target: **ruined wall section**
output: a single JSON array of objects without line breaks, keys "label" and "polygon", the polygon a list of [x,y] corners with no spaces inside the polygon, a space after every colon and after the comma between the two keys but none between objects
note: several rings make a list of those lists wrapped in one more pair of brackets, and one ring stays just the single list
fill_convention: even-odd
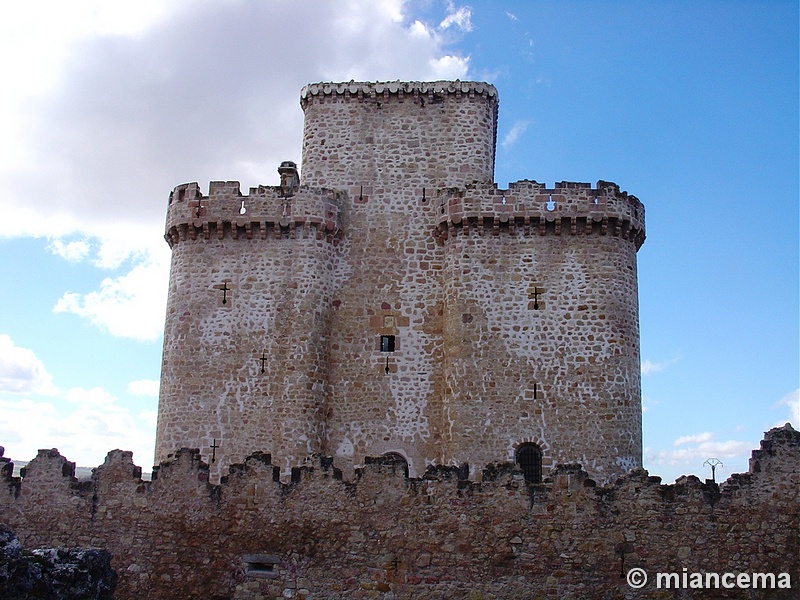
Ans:
[{"label": "ruined wall section", "polygon": [[535,182],[519,182],[504,190],[478,185],[461,190],[445,190],[437,197],[437,229],[445,251],[443,278],[445,289],[444,345],[446,357],[444,415],[448,464],[469,463],[475,476],[476,468],[494,459],[512,460],[521,443],[533,442],[542,449],[544,467],[560,463],[580,463],[599,481],[608,481],[641,465],[641,400],[636,252],[644,238],[644,209],[637,199],[620,191],[616,185],[600,181],[594,189],[589,184],[561,183],[550,189]]},{"label": "ruined wall section", "polygon": [[[55,451],[43,451],[30,463],[22,481],[3,468],[0,486],[0,521],[15,531],[24,547],[70,545],[105,548],[113,553],[113,566],[120,578],[115,597],[164,599],[198,597],[238,599],[347,597],[408,599],[424,597],[471,598],[718,598],[795,599],[800,585],[800,434],[788,426],[768,431],[761,449],[753,453],[757,470],[734,476],[721,486],[690,476],[668,486],[638,469],[608,486],[598,487],[578,465],[557,467],[540,486],[527,486],[520,472],[506,464],[488,467],[480,484],[463,481],[455,469],[432,468],[421,479],[407,479],[389,466],[367,465],[353,484],[344,483],[328,458],[301,470],[295,484],[276,483],[269,455],[257,454],[231,469],[218,486],[208,483],[209,469],[197,451],[182,451],[155,471],[153,482],[142,481],[129,452],[113,451],[87,484],[70,475],[74,466]],[[656,572],[788,573],[791,589],[655,589],[654,573]],[[635,566],[646,570],[652,580],[641,590],[632,590],[619,574]]]},{"label": "ruined wall section", "polygon": [[214,477],[255,450],[269,448],[288,477],[289,470],[322,448],[322,424],[327,374],[334,246],[342,227],[342,193],[301,187],[293,197],[284,196],[280,187],[251,188],[249,195],[241,195],[237,182],[213,182],[206,197],[195,184],[180,186],[171,194],[166,237],[173,250],[165,332],[155,460],[161,461],[183,446],[198,447],[212,464]]}]

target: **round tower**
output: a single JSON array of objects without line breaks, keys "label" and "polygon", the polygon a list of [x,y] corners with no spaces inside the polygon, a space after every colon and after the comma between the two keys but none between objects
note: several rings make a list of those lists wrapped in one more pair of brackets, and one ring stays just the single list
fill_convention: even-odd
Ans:
[{"label": "round tower", "polygon": [[644,239],[644,210],[639,200],[602,181],[594,189],[588,184],[561,183],[552,188],[524,180],[504,190],[482,186],[443,192],[437,200],[439,211],[437,227],[443,247],[445,391],[444,410],[451,425],[443,444],[449,463],[469,462],[474,477],[490,461],[518,461],[533,482],[558,463],[579,463],[598,480],[606,481],[641,465],[641,400],[636,253]]},{"label": "round tower", "polygon": [[211,182],[208,195],[203,195],[196,183],[177,186],[170,196],[165,237],[173,250],[164,341],[156,452],[157,463],[181,447],[199,447],[218,475],[220,466],[238,462],[258,449],[273,453],[273,463],[287,471],[321,449],[321,421],[327,370],[333,242],[340,233],[339,200],[334,192],[298,186],[295,163],[281,164],[282,186],[251,188],[249,195],[241,195],[238,182]]}]

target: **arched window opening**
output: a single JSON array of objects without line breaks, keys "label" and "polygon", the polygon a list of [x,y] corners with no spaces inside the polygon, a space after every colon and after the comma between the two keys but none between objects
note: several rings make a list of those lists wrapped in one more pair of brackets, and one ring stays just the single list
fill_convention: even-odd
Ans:
[{"label": "arched window opening", "polygon": [[378,464],[391,467],[393,473],[398,472],[398,471],[403,473],[404,477],[409,478],[409,470],[408,463],[404,457],[400,454],[395,452],[388,452],[376,458],[367,459],[366,463]]},{"label": "arched window opening", "polygon": [[516,452],[515,461],[520,467],[527,483],[541,483],[542,479],[542,452],[538,445],[531,443],[527,443],[519,446]]}]

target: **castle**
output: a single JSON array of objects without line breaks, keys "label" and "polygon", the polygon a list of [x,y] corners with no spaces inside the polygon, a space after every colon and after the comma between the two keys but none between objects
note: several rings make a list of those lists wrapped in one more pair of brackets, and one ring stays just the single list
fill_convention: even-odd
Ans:
[{"label": "castle", "polygon": [[641,465],[641,409],[636,252],[645,239],[643,204],[611,183],[561,183],[552,188],[527,179],[500,190],[493,182],[498,104],[496,88],[483,82],[309,84],[300,93],[305,117],[301,178],[290,160],[280,165],[281,186],[259,186],[242,195],[238,182],[212,182],[206,196],[196,183],[180,185],[170,194],[166,228],[172,259],[165,333],[155,462],[159,463],[182,447],[199,448],[217,478],[254,451],[270,452],[284,482],[313,455],[330,455],[349,480],[355,469],[372,460],[398,462],[414,478],[433,465],[460,466],[477,480],[486,464],[515,460],[534,483],[558,463],[581,463],[597,481],[608,481]]},{"label": "castle", "polygon": [[[800,573],[800,434],[789,425],[767,431],[746,472],[719,484],[689,476],[667,486],[642,468],[636,254],[644,239],[643,207],[613,184],[558,184],[552,189],[528,180],[499,189],[492,183],[497,107],[495,87],[479,82],[317,84],[303,89],[301,102],[306,113],[302,176],[289,160],[280,166],[281,185],[240,191],[237,183],[213,183],[205,196],[194,183],[178,186],[170,196],[166,235],[172,254],[155,468],[148,482],[128,451],[112,450],[87,481],[75,478],[75,465],[54,449],[41,450],[18,477],[0,445],[0,523],[18,534],[5,547],[20,556],[20,546],[80,546],[106,549],[119,579],[114,598],[242,600],[338,598],[400,600],[431,598],[485,599],[796,598]],[[0,595],[8,596],[9,564],[0,550]],[[67,585],[80,579],[62,568]]]}]

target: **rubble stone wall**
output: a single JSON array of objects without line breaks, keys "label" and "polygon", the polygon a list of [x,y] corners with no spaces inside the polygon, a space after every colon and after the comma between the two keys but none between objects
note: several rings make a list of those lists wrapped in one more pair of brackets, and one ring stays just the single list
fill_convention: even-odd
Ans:
[{"label": "rubble stone wall", "polygon": [[[796,599],[800,586],[800,434],[788,426],[768,431],[746,474],[734,475],[721,486],[692,476],[667,485],[637,469],[607,487],[598,487],[578,465],[557,466],[542,485],[528,485],[513,464],[488,466],[480,483],[465,480],[463,470],[441,467],[429,469],[422,478],[407,479],[399,469],[384,465],[367,465],[352,484],[343,481],[330,458],[296,471],[292,483],[281,484],[268,455],[256,454],[232,468],[218,486],[208,483],[208,466],[195,450],[184,450],[155,470],[152,482],[144,481],[129,452],[113,451],[87,482],[74,479],[74,465],[53,450],[43,451],[26,467],[22,479],[12,477],[8,459],[3,459],[0,521],[15,531],[24,546],[77,546],[109,549],[119,581],[115,598],[185,599],[360,598],[408,599],[425,598],[692,598]],[[774,588],[732,589],[656,588],[657,573],[774,573]],[[635,567],[645,569],[651,580],[641,590],[633,590],[620,575]]]}]

